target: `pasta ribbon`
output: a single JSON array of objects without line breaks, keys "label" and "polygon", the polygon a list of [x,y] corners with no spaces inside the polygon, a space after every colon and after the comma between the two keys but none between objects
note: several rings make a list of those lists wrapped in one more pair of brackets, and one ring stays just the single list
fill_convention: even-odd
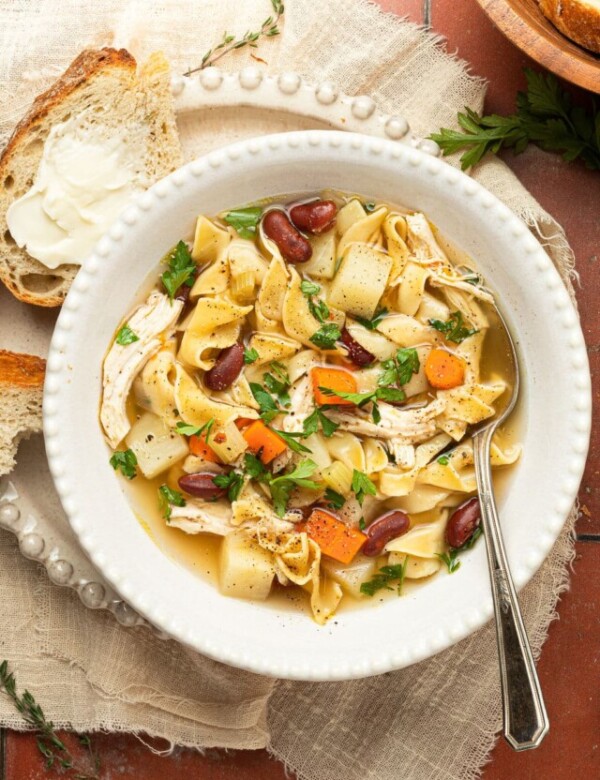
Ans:
[{"label": "pasta ribbon", "polygon": [[233,345],[238,340],[240,332],[242,319],[252,310],[252,306],[241,307],[229,300],[224,296],[217,296],[213,298],[207,297],[199,299],[188,327],[183,336],[178,357],[189,365],[209,370],[215,363],[214,352]]},{"label": "pasta ribbon", "polygon": [[201,426],[207,423],[210,419],[214,419],[218,426],[223,427],[239,417],[254,419],[258,418],[257,411],[247,406],[236,406],[217,401],[209,397],[189,375],[181,365],[176,365],[177,373],[174,396],[181,419],[190,425]]}]

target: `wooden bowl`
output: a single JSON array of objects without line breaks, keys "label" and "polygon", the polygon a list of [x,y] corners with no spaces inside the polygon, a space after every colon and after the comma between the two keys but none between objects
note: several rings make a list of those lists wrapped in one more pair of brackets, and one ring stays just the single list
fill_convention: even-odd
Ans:
[{"label": "wooden bowl", "polygon": [[600,57],[581,47],[563,35],[541,12],[535,0],[476,0],[484,11],[501,31],[519,48],[538,63],[559,76],[590,91],[600,94]]}]

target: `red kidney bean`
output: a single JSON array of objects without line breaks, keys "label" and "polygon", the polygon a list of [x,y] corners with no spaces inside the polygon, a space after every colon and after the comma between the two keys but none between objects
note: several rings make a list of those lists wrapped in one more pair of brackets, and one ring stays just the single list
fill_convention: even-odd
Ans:
[{"label": "red kidney bean", "polygon": [[341,337],[340,339],[348,351],[348,356],[352,362],[361,367],[367,366],[375,360],[375,356],[359,344],[352,336],[348,330],[344,327],[341,332]]},{"label": "red kidney bean", "polygon": [[275,242],[285,260],[293,264],[306,262],[312,257],[312,247],[306,238],[300,234],[283,211],[276,209],[271,209],[264,216],[262,222],[264,233]]},{"label": "red kidney bean", "polygon": [[298,229],[311,234],[320,234],[330,229],[335,223],[338,208],[332,200],[316,200],[314,201],[293,206],[289,212],[291,221]]},{"label": "red kidney bean", "polygon": [[462,504],[453,512],[448,521],[445,534],[446,541],[452,548],[458,548],[467,543],[480,523],[481,517],[479,500],[477,497],[473,497]]},{"label": "red kidney bean", "polygon": [[241,343],[237,343],[221,351],[214,365],[204,376],[204,381],[208,388],[215,391],[219,391],[224,390],[231,386],[242,370],[244,363],[244,347]]},{"label": "red kidney bean", "polygon": [[408,515],[404,512],[400,510],[391,510],[377,517],[368,527],[365,532],[367,536],[367,540],[362,549],[363,554],[369,557],[375,557],[381,554],[386,544],[393,539],[402,535],[409,530],[410,522]]},{"label": "red kidney bean", "polygon": [[227,492],[225,488],[218,487],[213,480],[215,474],[210,472],[199,472],[197,473],[185,475],[179,478],[178,483],[180,488],[188,494],[207,500],[214,500],[223,497]]}]

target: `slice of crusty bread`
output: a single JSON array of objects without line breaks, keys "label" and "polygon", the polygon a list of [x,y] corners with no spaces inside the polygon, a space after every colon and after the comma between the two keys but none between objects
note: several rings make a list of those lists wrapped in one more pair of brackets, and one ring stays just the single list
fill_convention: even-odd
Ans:
[{"label": "slice of crusty bread", "polygon": [[541,11],[563,34],[583,47],[600,54],[600,0],[538,0]]},{"label": "slice of crusty bread", "polygon": [[107,136],[125,130],[128,148],[134,150],[136,183],[148,186],[182,164],[182,154],[175,121],[168,63],[162,54],[156,53],[137,71],[135,59],[125,50],[105,49],[83,51],[52,87],[34,101],[31,109],[18,125],[0,158],[0,278],[15,296],[26,302],[42,306],[56,306],[61,304],[78,269],[78,265],[63,265],[51,270],[19,248],[10,234],[6,221],[6,212],[12,202],[27,192],[32,185],[42,156],[45,140],[53,126],[85,112],[85,121],[94,125],[94,132]]},{"label": "slice of crusty bread", "polygon": [[46,363],[42,358],[0,350],[0,476],[9,473],[15,465],[15,457],[19,441],[33,433],[41,432],[42,424],[42,393]]}]

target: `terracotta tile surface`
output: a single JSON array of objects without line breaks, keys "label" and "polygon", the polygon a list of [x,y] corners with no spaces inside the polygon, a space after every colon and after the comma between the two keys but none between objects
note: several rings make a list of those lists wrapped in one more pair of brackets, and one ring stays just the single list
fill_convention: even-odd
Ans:
[{"label": "terracotta tile surface", "polygon": [[[553,623],[538,666],[551,720],[551,731],[540,750],[517,755],[500,740],[483,775],[483,780],[558,780],[600,778],[600,619],[597,606],[600,600],[600,542],[578,542],[571,588],[559,605],[560,620]],[[563,224],[575,252],[581,285],[578,296],[593,374],[595,409],[599,409],[598,392],[600,373],[600,223],[600,174],[585,171],[580,165],[565,165],[559,158],[531,149],[518,158],[508,154],[505,160],[545,208]],[[524,86],[522,67],[533,64],[493,27],[474,0],[380,0],[381,7],[421,23],[429,16],[434,30],[447,36],[449,50],[470,61],[474,72],[490,80],[486,110],[509,113],[513,108],[515,92]],[[142,780],[190,778],[205,780],[282,780],[286,777],[283,766],[271,760],[266,751],[207,751],[204,755],[178,748],[172,756],[163,759],[151,753],[132,735],[100,735],[94,739],[102,758],[102,780]],[[32,736],[5,733],[5,748],[0,768],[0,780],[36,780],[47,777]],[[600,436],[598,427],[593,434],[591,455],[581,490],[582,514],[578,527],[579,534],[600,534]],[[579,91],[576,98],[581,101],[588,99]]]}]

